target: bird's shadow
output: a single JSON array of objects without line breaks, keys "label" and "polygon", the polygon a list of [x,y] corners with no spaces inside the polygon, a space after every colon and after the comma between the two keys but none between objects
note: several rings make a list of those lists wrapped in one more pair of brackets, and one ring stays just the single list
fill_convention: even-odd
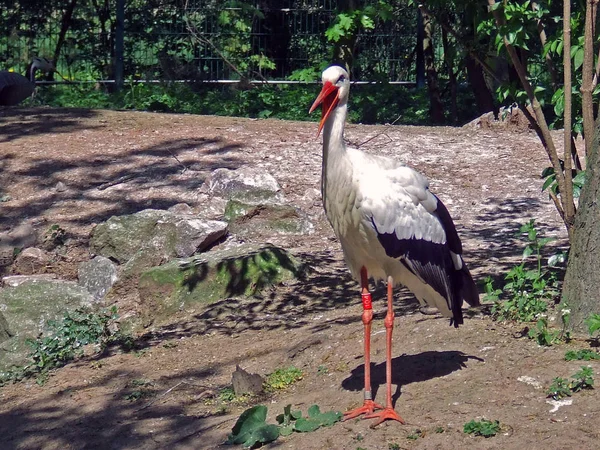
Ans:
[{"label": "bird's shadow", "polygon": [[[428,351],[412,355],[405,354],[392,359],[392,384],[396,384],[396,390],[391,397],[394,405],[401,394],[401,387],[411,383],[424,381],[443,376],[466,367],[466,362],[471,359],[483,362],[484,360],[475,356],[466,355],[459,351]],[[350,376],[342,381],[342,387],[347,390],[362,390],[364,386],[364,363],[352,370]],[[377,365],[371,364],[371,385],[373,398],[375,398],[378,388],[385,385],[386,362]]]}]

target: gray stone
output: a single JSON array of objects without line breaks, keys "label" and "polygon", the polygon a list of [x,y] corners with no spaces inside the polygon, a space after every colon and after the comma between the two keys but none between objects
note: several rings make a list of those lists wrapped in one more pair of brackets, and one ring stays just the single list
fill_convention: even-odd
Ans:
[{"label": "gray stone", "polygon": [[118,272],[116,264],[106,257],[100,256],[96,257],[79,265],[78,272],[78,276],[79,284],[85,288],[90,292],[96,301],[101,301],[110,289],[118,279]]},{"label": "gray stone", "polygon": [[221,238],[225,236],[228,230],[228,226],[227,222],[211,220],[210,221],[192,218],[188,219],[183,219],[176,222],[177,237],[178,237],[175,247],[175,252],[177,257],[189,257],[200,251],[202,251]]},{"label": "gray stone", "polygon": [[[104,223],[97,226],[93,231],[90,246],[93,253],[115,260],[121,264],[127,263],[133,259],[149,258],[153,259],[147,264],[155,265],[173,257],[190,256],[196,252],[200,252],[227,233],[227,224],[223,222],[204,220],[194,216],[183,215],[161,210],[145,210],[131,215],[117,216],[112,217]],[[148,255],[158,253],[154,256]]]},{"label": "gray stone", "polygon": [[43,272],[47,266],[51,263],[52,259],[51,255],[47,252],[39,248],[33,247],[28,247],[18,254],[14,262],[14,271],[23,275],[31,275],[37,273]]},{"label": "gray stone", "polygon": [[230,200],[227,205],[225,212],[225,218],[229,223],[229,230],[235,234],[246,237],[269,234],[311,234],[314,230],[314,226],[305,213],[298,208],[290,205],[279,204],[250,205],[234,200]]},{"label": "gray stone", "polygon": [[[0,311],[9,329],[1,332],[5,339],[0,345],[0,371],[5,370],[12,365],[23,365],[27,363],[27,357],[30,350],[26,344],[26,339],[34,339],[43,331],[50,320],[60,320],[66,311],[72,311],[79,308],[90,308],[94,300],[87,290],[73,282],[61,281],[38,281],[25,282],[15,287],[0,288]],[[2,324],[0,318],[0,329],[4,328]]]},{"label": "gray stone", "polygon": [[34,228],[29,224],[25,224],[16,227],[13,229],[7,232],[0,233],[0,267],[11,265],[18,251],[35,245],[37,241],[37,237]]},{"label": "gray stone", "polygon": [[263,379],[260,375],[247,372],[238,365],[236,365],[236,370],[232,374],[232,385],[235,395],[238,396],[245,394],[257,395],[263,392]]},{"label": "gray stone", "polygon": [[231,200],[237,200],[244,203],[250,204],[281,203],[284,199],[280,186],[273,176],[261,169],[252,167],[244,167],[236,170],[232,170],[224,168],[214,170],[206,180],[202,189],[212,196],[221,197]]},{"label": "gray stone", "polygon": [[12,275],[3,277],[2,280],[3,285],[9,287],[15,287],[21,284],[34,281],[51,281],[57,278],[56,274],[35,274],[31,275]]},{"label": "gray stone", "polygon": [[259,295],[263,290],[281,282],[299,277],[302,272],[302,266],[293,256],[284,250],[274,246],[260,246],[245,244],[234,248],[214,250],[189,258],[177,259],[160,266],[149,269],[141,274],[138,285],[143,324],[147,326],[153,323],[162,322],[179,311],[192,308],[197,304],[215,301],[219,299],[236,296],[250,296]]}]

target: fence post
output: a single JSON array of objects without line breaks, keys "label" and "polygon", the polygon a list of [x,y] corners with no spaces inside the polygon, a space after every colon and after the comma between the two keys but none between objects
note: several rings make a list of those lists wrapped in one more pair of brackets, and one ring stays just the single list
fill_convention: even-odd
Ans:
[{"label": "fence post", "polygon": [[125,0],[116,0],[116,22],[115,45],[115,83],[117,92],[123,87],[124,81],[124,18]]}]

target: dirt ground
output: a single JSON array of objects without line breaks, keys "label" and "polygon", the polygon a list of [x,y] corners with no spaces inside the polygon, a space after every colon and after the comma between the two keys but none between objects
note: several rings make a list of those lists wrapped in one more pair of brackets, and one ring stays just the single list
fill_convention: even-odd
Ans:
[{"label": "dirt ground", "polygon": [[[0,194],[11,197],[0,205],[0,232],[27,222],[41,232],[56,223],[68,232],[67,248],[44,271],[74,280],[78,262],[89,258],[87,240],[92,227],[110,217],[150,208],[167,208],[184,201],[201,214],[211,215],[202,182],[214,168],[252,165],[269,171],[278,180],[289,203],[304,209],[315,224],[315,233],[305,236],[259,236],[255,239],[281,245],[304,259],[312,267],[306,280],[278,287],[261,299],[226,299],[180,314],[170,323],[150,329],[139,338],[137,351],[84,359],[58,370],[43,387],[29,381],[0,388],[0,449],[220,449],[244,405],[220,401],[218,392],[229,385],[236,365],[261,376],[291,364],[303,370],[303,379],[288,389],[258,400],[268,406],[270,423],[287,403],[305,411],[315,402],[324,410],[346,410],[362,403],[362,333],[360,295],[343,264],[341,252],[321,209],[319,187],[321,148],[314,123],[107,111],[36,109],[0,110]],[[468,313],[464,326],[456,330],[438,315],[423,315],[408,294],[397,292],[393,369],[394,403],[407,424],[387,423],[370,430],[370,420],[353,420],[305,434],[295,433],[264,448],[317,449],[533,449],[598,449],[600,406],[595,390],[575,394],[570,405],[554,407],[543,393],[555,376],[570,377],[583,364],[563,361],[566,349],[588,347],[583,336],[569,344],[544,349],[522,335],[523,325],[496,324],[484,310]],[[534,133],[521,130],[349,125],[346,140],[364,150],[393,156],[425,173],[453,216],[463,240],[467,262],[477,280],[499,274],[520,259],[524,243],[514,236],[519,225],[535,217],[542,232],[558,238],[554,246],[565,247],[565,232],[551,203],[541,191],[540,173],[548,160]],[[374,291],[373,384],[376,400],[383,403],[385,390],[384,289]],[[501,433],[490,439],[463,434],[464,423],[483,418],[501,421]],[[600,366],[592,362],[597,377]]]}]

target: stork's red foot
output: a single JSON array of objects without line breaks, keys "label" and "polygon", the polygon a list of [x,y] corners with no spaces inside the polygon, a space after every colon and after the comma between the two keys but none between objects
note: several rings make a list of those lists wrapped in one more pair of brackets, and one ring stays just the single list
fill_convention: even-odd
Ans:
[{"label": "stork's red foot", "polygon": [[401,424],[405,424],[405,421],[398,414],[394,409],[390,407],[386,407],[380,411],[371,413],[364,416],[364,419],[378,418],[377,422],[371,425],[370,424],[370,428],[374,428],[383,422],[387,420],[395,420],[401,423]]},{"label": "stork's red foot", "polygon": [[363,414],[368,414],[366,415],[374,414],[375,409],[383,409],[383,406],[376,403],[372,400],[365,400],[363,406],[344,413],[343,421],[357,417]]}]

